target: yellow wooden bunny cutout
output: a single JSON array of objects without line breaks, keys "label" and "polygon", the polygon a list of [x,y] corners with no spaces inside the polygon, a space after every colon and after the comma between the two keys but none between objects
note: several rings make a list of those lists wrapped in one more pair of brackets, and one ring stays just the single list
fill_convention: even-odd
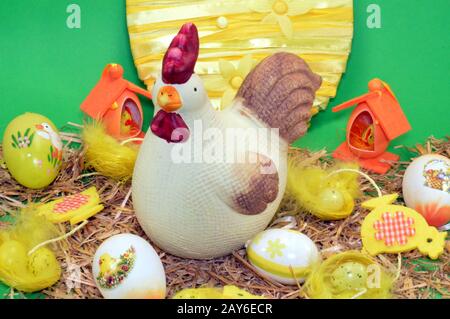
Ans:
[{"label": "yellow wooden bunny cutout", "polygon": [[364,248],[369,254],[374,255],[381,253],[398,253],[412,250],[418,248],[421,253],[428,256],[432,259],[437,259],[444,251],[445,241],[447,234],[446,232],[440,232],[434,227],[429,226],[423,216],[414,210],[404,206],[391,204],[397,199],[398,194],[390,194],[366,201],[361,206],[372,210],[370,214],[364,219],[361,229],[361,236]]}]

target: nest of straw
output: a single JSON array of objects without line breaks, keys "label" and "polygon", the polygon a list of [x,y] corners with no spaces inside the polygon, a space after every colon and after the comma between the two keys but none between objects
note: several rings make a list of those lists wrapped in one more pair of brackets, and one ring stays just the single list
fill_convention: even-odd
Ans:
[{"label": "nest of straw", "polygon": [[[56,244],[56,250],[63,269],[63,276],[57,284],[43,291],[48,298],[101,298],[101,294],[95,285],[91,270],[92,258],[98,246],[106,239],[113,235],[121,233],[133,233],[148,239],[140,226],[134,214],[129,183],[119,183],[84,168],[84,156],[82,148],[72,148],[74,142],[81,142],[76,134],[67,133],[62,135],[67,141],[62,169],[57,179],[48,188],[41,190],[28,190],[14,181],[3,165],[0,169],[0,215],[11,214],[27,202],[36,201],[47,202],[60,196],[79,192],[90,186],[96,186],[106,209],[92,218],[88,224],[69,238]],[[205,286],[222,286],[228,284],[233,284],[254,294],[263,295],[268,298],[309,298],[299,286],[286,286],[269,280],[258,275],[246,259],[245,249],[238,250],[227,256],[207,261],[191,260],[175,257],[154,246],[162,260],[166,273],[168,293],[169,298],[181,289]],[[401,259],[396,255],[383,254],[376,258],[381,265],[400,274],[393,290],[395,298],[433,298],[437,292],[444,297],[450,297],[450,255],[447,241],[447,250],[437,262],[430,263],[431,267],[425,267],[416,263],[425,259],[416,251],[401,254]],[[349,218],[339,221],[325,222],[301,211],[293,199],[285,198],[271,227],[281,226],[284,216],[293,216],[297,224],[296,228],[310,237],[317,245],[325,257],[333,253],[354,249],[361,250],[360,225],[368,212],[357,205],[355,211]],[[385,175],[370,174],[385,193],[397,192],[401,194],[402,176],[408,162],[399,162]],[[326,166],[332,165],[333,159],[324,151],[313,153],[303,150],[292,148],[289,155],[299,161]],[[450,137],[441,140],[430,137],[425,144],[408,150],[418,153],[432,152],[450,156]],[[368,182],[361,179],[361,187],[364,195],[359,202],[376,195]]]}]

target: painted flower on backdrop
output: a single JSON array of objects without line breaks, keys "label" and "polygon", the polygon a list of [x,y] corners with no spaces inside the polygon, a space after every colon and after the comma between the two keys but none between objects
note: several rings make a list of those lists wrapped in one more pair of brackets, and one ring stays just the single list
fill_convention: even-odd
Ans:
[{"label": "painted flower on backdrop", "polygon": [[214,91],[223,92],[221,99],[220,109],[223,109],[230,105],[244,80],[254,66],[255,62],[250,55],[245,55],[242,59],[237,62],[237,67],[232,63],[230,61],[222,60],[219,61],[219,66],[220,76],[216,79],[209,81],[205,82],[205,87],[210,91]]},{"label": "painted flower on backdrop", "polygon": [[269,13],[262,19],[261,23],[274,24],[278,24],[282,32],[288,39],[292,38],[294,30],[293,29],[293,24],[290,17],[306,13],[307,12],[314,7],[314,3],[310,0],[297,1],[295,0],[259,0],[257,1],[252,1],[249,5],[250,9],[256,12],[266,14],[264,13]]}]

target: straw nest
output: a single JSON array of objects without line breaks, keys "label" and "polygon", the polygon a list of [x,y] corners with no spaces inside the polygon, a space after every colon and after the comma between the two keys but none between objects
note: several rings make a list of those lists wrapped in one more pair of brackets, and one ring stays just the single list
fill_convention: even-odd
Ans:
[{"label": "straw nest", "polygon": [[[147,238],[140,227],[134,214],[129,183],[118,183],[94,172],[84,170],[83,150],[71,148],[74,142],[80,142],[77,134],[67,133],[62,136],[68,141],[62,171],[54,183],[46,189],[37,191],[24,188],[13,180],[3,165],[0,169],[0,214],[4,215],[15,211],[27,202],[36,201],[46,202],[62,195],[77,193],[91,186],[96,186],[105,206],[105,210],[91,218],[87,225],[65,241],[58,242],[55,247],[63,269],[62,278],[57,284],[42,292],[49,298],[102,298],[95,285],[91,270],[92,258],[98,246],[106,239],[113,235],[128,232]],[[164,265],[169,297],[181,289],[204,286],[221,286],[227,284],[232,284],[256,294],[271,298],[309,298],[299,286],[285,286],[260,277],[246,259],[245,249],[238,250],[228,256],[208,261],[188,260],[172,256],[155,247]],[[450,297],[450,259],[449,246],[447,241],[447,250],[440,258],[438,262],[425,263],[417,251],[402,254],[400,259],[397,255],[381,255],[377,257],[378,262],[393,272],[399,271],[399,276],[394,287],[394,298],[433,298],[436,293],[448,298]],[[294,201],[285,197],[272,227],[279,227],[281,217],[293,215],[297,224],[296,228],[310,237],[318,246],[325,256],[338,252],[354,249],[361,250],[360,229],[361,222],[368,212],[357,205],[353,214],[345,220],[329,222],[322,221],[311,215],[300,212]],[[370,174],[385,193],[400,192],[403,172],[408,163],[400,162],[395,164],[388,174],[382,176]],[[431,137],[423,146],[419,145],[408,150],[418,153],[430,151],[450,156],[450,137],[441,140]],[[334,161],[323,151],[313,153],[298,149],[291,149],[290,156],[294,156],[296,160],[328,166]],[[361,179],[361,187],[365,194],[361,201],[375,194],[370,184]]]}]

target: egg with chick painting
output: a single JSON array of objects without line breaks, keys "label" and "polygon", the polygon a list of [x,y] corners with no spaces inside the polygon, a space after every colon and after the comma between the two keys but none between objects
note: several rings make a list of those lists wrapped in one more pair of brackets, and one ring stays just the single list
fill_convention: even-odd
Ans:
[{"label": "egg with chick painting", "polygon": [[125,233],[110,237],[101,244],[94,255],[92,269],[95,282],[103,297],[107,299],[161,299],[165,297],[166,293],[166,282],[164,269],[158,255],[151,245],[144,239],[136,235]]}]

